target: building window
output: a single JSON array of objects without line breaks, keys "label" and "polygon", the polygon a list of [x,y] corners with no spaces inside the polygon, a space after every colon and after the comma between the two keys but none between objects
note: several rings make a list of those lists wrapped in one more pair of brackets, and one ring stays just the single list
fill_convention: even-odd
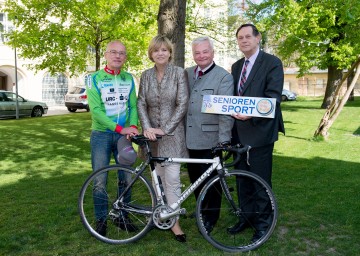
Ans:
[{"label": "building window", "polygon": [[5,26],[4,17],[4,13],[0,13],[0,43],[3,43],[4,41]]},{"label": "building window", "polygon": [[11,20],[9,20],[7,15],[4,13],[0,13],[0,43],[3,43],[7,41],[5,34],[14,30],[14,25]]},{"label": "building window", "polygon": [[322,89],[323,87],[324,89],[325,80],[323,79],[316,79],[316,88]]},{"label": "building window", "polygon": [[308,94],[308,84],[309,86],[308,78],[302,77],[298,80],[298,90],[299,94],[307,96]]},{"label": "building window", "polygon": [[42,100],[46,102],[47,104],[51,106],[58,105],[64,105],[64,97],[68,89],[68,81],[67,77],[63,74],[62,73],[58,73],[54,75],[47,73],[44,77],[42,83]]},{"label": "building window", "polygon": [[91,81],[91,73],[87,74],[84,76],[84,81],[85,85],[90,85]]}]

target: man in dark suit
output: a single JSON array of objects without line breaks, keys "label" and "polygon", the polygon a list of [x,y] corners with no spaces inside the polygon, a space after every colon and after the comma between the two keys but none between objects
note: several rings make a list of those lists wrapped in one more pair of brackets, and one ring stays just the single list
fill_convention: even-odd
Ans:
[{"label": "man in dark suit", "polygon": [[[282,63],[280,59],[272,55],[263,52],[260,48],[261,35],[255,26],[251,24],[244,24],[237,29],[236,36],[238,45],[245,57],[234,63],[231,70],[234,80],[234,95],[239,96],[253,97],[272,98],[276,98],[276,103],[275,118],[270,118],[252,117],[239,114],[234,114],[235,122],[233,132],[233,141],[252,146],[249,157],[249,165],[247,164],[246,159],[242,159],[236,167],[238,169],[247,170],[261,176],[271,187],[272,165],[272,158],[274,146],[274,142],[278,140],[278,132],[286,133],[285,132],[280,105],[284,79],[284,75]],[[251,226],[256,230],[251,241],[255,242],[265,234],[272,217],[257,215],[243,218],[235,225],[228,228],[228,232],[232,234],[238,233]],[[262,194],[258,193],[258,198],[252,201],[251,209],[241,209],[245,212],[265,212],[271,204],[262,198]],[[239,200],[249,198],[248,193],[254,190],[248,181],[242,180],[238,180],[238,187],[242,187],[239,193]]]}]

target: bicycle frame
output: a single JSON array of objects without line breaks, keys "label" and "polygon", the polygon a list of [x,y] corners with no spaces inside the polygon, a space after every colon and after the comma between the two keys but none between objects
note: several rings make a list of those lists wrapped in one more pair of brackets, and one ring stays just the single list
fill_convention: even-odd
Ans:
[{"label": "bicycle frame", "polygon": [[[112,204],[115,209],[119,209],[119,203],[124,194],[125,194],[135,181],[145,170],[147,166],[150,166],[150,171],[158,201],[162,205],[166,204],[162,195],[160,184],[159,176],[156,174],[156,170],[154,164],[155,162],[160,163],[195,163],[212,164],[199,178],[199,179],[192,184],[185,190],[182,193],[177,201],[171,205],[169,205],[173,212],[169,213],[163,213],[159,216],[162,220],[168,219],[179,214],[183,214],[185,209],[173,210],[178,208],[192,193],[199,185],[203,183],[206,178],[215,170],[219,170],[223,169],[221,162],[220,157],[217,156],[212,159],[202,159],[180,158],[154,157],[150,156],[146,162],[142,162],[135,170],[136,175],[132,181],[128,185],[124,190],[117,200]],[[145,214],[151,213],[140,209],[136,209],[131,207],[126,209],[130,211],[142,212]]]},{"label": "bicycle frame", "polygon": [[[150,149],[148,143],[145,143],[147,155],[147,159],[135,168],[136,175],[113,204],[113,208],[120,210],[119,203],[129,211],[135,211],[139,213],[151,214],[151,212],[141,209],[136,209],[123,204],[121,199],[138,178],[145,170],[147,166],[149,166],[154,189],[156,193],[158,205],[167,205],[166,201],[164,199],[166,198],[161,188],[161,181],[156,173],[155,163],[188,163],[211,164],[207,170],[192,184],[182,192],[177,201],[170,205],[168,205],[172,210],[169,212],[160,212],[160,220],[166,220],[180,214],[185,214],[187,210],[179,208],[179,207],[194,191],[197,188],[204,182],[207,177],[209,177],[214,170],[220,171],[221,170],[225,170],[221,159],[219,156],[215,155],[213,159],[178,158],[164,157],[153,157]],[[227,187],[221,179],[220,183],[224,192],[225,196],[230,202],[235,212],[238,210],[234,203]]]},{"label": "bicycle frame", "polygon": [[[160,162],[169,163],[194,163],[211,164],[211,166],[192,184],[182,192],[178,200],[169,206],[174,211],[169,213],[161,212],[160,217],[161,220],[165,220],[180,214],[184,214],[186,212],[185,209],[177,209],[193,192],[196,188],[200,186],[209,175],[215,170],[221,170],[223,167],[221,163],[220,157],[217,156],[212,159],[202,159],[180,158],[164,158],[158,159],[155,157],[151,157],[155,162],[159,162],[155,160],[161,160]],[[155,168],[151,173],[155,184],[155,188],[158,196],[161,195],[160,183]],[[155,171],[155,175],[153,174]]]}]

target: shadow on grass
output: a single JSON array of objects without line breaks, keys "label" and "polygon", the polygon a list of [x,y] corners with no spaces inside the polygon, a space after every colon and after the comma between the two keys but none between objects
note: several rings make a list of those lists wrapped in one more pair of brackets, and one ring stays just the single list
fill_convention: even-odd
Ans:
[{"label": "shadow on grass", "polygon": [[360,126],[354,131],[353,135],[360,136]]}]

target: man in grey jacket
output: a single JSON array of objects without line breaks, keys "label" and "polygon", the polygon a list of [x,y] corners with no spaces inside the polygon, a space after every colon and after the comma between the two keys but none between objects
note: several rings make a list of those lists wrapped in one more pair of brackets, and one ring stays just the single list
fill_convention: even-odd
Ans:
[{"label": "man in grey jacket", "polygon": [[[231,139],[231,132],[234,120],[231,116],[203,113],[201,111],[203,95],[233,95],[233,78],[231,74],[221,67],[217,66],[214,62],[214,50],[212,40],[208,37],[201,37],[196,39],[192,43],[192,52],[194,60],[197,65],[186,69],[188,76],[190,96],[188,111],[186,117],[186,144],[189,151],[190,158],[211,159],[213,156],[210,149],[221,143],[229,142]],[[210,209],[202,212],[205,226],[207,232],[211,232],[219,217],[219,209],[221,202],[221,186],[218,189],[214,189],[203,201],[203,207]],[[187,164],[190,181],[193,183],[203,174],[210,165],[208,164],[193,164],[189,163]],[[199,186],[194,193],[197,200],[200,192],[203,186]],[[209,179],[216,175],[215,171],[211,176],[207,178]]]}]

